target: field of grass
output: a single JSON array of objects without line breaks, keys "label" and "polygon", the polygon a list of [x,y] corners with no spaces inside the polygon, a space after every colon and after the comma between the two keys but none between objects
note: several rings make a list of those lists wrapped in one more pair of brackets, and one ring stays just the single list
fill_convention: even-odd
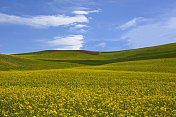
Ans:
[{"label": "field of grass", "polygon": [[45,51],[29,53],[20,54],[16,54],[16,55],[39,59],[60,60],[112,60],[123,61],[120,59],[124,59],[124,61],[132,60],[137,60],[141,59],[143,60],[147,59],[164,58],[169,58],[176,57],[176,43],[171,43],[173,44],[169,44],[152,47],[137,49],[121,51],[113,52],[99,52],[99,54],[83,53],[85,52],[77,51]]},{"label": "field of grass", "polygon": [[137,117],[151,117],[155,116],[160,117],[172,117],[176,116],[176,43],[153,47],[115,52],[99,52],[99,54],[89,53],[78,51],[45,51],[12,55],[0,54],[0,116],[28,116],[32,117],[49,116],[89,116],[105,117],[103,116],[122,117],[132,116]]},{"label": "field of grass", "polygon": [[12,55],[6,55],[0,54],[0,71],[18,70],[34,70],[51,69],[61,69],[68,68],[77,67],[86,66],[83,64],[75,63],[61,62],[57,62],[47,61],[39,60],[31,58],[24,57]]},{"label": "field of grass", "polygon": [[131,61],[119,62],[108,64],[96,66],[93,66],[81,67],[78,69],[90,69],[105,70],[122,71],[137,71],[148,72],[152,72],[169,73],[176,73],[176,58],[163,58],[161,59],[155,59],[145,60]]}]

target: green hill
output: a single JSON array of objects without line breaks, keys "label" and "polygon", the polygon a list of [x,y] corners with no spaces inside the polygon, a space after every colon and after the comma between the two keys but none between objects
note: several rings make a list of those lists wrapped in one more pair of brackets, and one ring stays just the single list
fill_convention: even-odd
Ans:
[{"label": "green hill", "polygon": [[[173,43],[169,44],[157,46],[145,48],[129,50],[122,51],[108,52],[97,52],[78,50],[74,51],[62,51],[52,50],[36,52],[19,54],[11,55],[6,55],[0,54],[0,70],[34,70],[51,69],[55,69],[72,68],[77,67],[85,69],[91,68],[92,69],[99,69],[120,70],[130,70],[134,71],[138,70],[145,71],[158,71],[167,72],[171,71],[174,72],[176,60],[175,61],[176,55],[176,43]],[[161,66],[165,66],[164,68]]]},{"label": "green hill", "polygon": [[47,61],[39,60],[31,58],[17,56],[15,55],[8,55],[0,54],[0,71],[17,70],[34,70],[51,69],[61,69],[75,67],[86,66],[81,64],[75,63],[59,62]]},{"label": "green hill", "polygon": [[159,59],[155,59],[143,60],[132,61],[118,62],[107,64],[96,66],[81,67],[77,69],[88,69],[101,70],[105,70],[122,71],[136,71],[151,72],[155,72],[172,73],[176,73],[176,58],[163,58]]},{"label": "green hill", "polygon": [[16,55],[20,56],[33,58],[40,59],[52,59],[67,60],[96,60],[103,59],[105,58],[98,55],[100,53],[98,52],[87,51],[79,50],[65,50],[67,51],[63,50],[64,51],[60,50],[45,50],[47,51],[34,52],[30,53],[16,54]]},{"label": "green hill", "polygon": [[143,48],[139,49],[127,50],[123,51],[105,52],[100,52],[96,54],[93,51],[91,54],[91,51],[85,52],[87,51],[62,51],[52,50],[36,52],[31,53],[17,54],[15,55],[28,57],[32,58],[45,59],[50,59],[67,60],[104,60],[129,58],[131,59],[136,58],[146,59],[155,58],[176,57],[176,43],[172,43],[170,44],[162,45],[158,46]]}]

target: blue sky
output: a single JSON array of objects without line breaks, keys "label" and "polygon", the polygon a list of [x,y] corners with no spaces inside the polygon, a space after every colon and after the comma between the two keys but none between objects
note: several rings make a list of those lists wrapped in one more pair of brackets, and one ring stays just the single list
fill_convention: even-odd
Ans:
[{"label": "blue sky", "polygon": [[133,49],[152,46],[176,42],[176,0],[0,0],[0,53],[8,54],[15,53],[20,53],[55,49],[60,50],[76,50],[107,51],[116,51],[129,49]]}]

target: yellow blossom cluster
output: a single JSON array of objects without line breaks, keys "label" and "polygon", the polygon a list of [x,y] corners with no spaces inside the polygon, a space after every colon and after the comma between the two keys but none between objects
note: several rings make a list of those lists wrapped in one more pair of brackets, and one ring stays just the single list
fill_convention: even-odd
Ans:
[{"label": "yellow blossom cluster", "polygon": [[53,116],[65,117],[70,116],[83,117],[87,116],[98,117],[122,117],[133,116],[137,117],[146,116],[156,116],[160,117],[163,116],[167,117],[172,116],[176,116],[176,88],[175,90],[176,82],[176,73],[165,73],[143,72],[119,71],[98,70],[78,69],[64,69],[62,70],[49,70],[27,71],[6,71],[0,72],[0,116],[27,116],[34,117],[49,116]]}]

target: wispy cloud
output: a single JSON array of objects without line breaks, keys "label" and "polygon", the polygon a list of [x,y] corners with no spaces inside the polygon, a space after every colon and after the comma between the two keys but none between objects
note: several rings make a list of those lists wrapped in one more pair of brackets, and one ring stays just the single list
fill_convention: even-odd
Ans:
[{"label": "wispy cloud", "polygon": [[90,27],[88,25],[82,24],[76,24],[75,26],[71,27],[70,26],[70,31],[76,33],[74,32],[81,33],[86,33],[87,31]]},{"label": "wispy cloud", "polygon": [[167,28],[176,29],[176,17],[172,17],[168,19],[170,20],[167,21],[167,25],[166,26]]},{"label": "wispy cloud", "polygon": [[104,42],[100,43],[95,47],[99,47],[104,48],[106,45],[106,43]]},{"label": "wispy cloud", "polygon": [[172,43],[176,42],[176,17],[165,17],[165,18],[158,20],[152,23],[149,22],[142,25],[139,25],[133,28],[126,33],[124,34],[122,38],[128,41],[129,46],[132,48],[140,48],[145,47],[154,46],[162,44]]},{"label": "wispy cloud", "polygon": [[48,43],[50,46],[57,47],[54,49],[59,50],[80,50],[81,47],[83,47],[83,41],[84,43],[83,39],[84,39],[83,35],[69,35],[71,36],[63,37],[54,37],[54,40],[50,41],[48,41]]},{"label": "wispy cloud", "polygon": [[68,16],[61,15],[45,16],[40,15],[42,16],[25,17],[23,17],[12,15],[11,15],[0,13],[0,23],[6,23],[22,25],[30,26],[35,27],[49,27],[51,26],[56,27],[64,25],[69,25],[73,23],[88,23],[89,21],[87,17],[83,15],[77,15],[72,17]]},{"label": "wispy cloud", "polygon": [[145,20],[143,17],[136,17],[138,18],[134,18],[131,20],[116,28],[119,29],[124,30],[129,28],[132,27],[136,26],[137,24],[138,23]]},{"label": "wispy cloud", "polygon": [[80,28],[89,27],[87,25],[79,24],[78,24],[74,26],[75,29]]},{"label": "wispy cloud", "polygon": [[96,10],[88,11],[80,10],[78,11],[73,11],[74,14],[81,15],[86,15],[92,13],[99,13],[100,11],[101,10]]}]

